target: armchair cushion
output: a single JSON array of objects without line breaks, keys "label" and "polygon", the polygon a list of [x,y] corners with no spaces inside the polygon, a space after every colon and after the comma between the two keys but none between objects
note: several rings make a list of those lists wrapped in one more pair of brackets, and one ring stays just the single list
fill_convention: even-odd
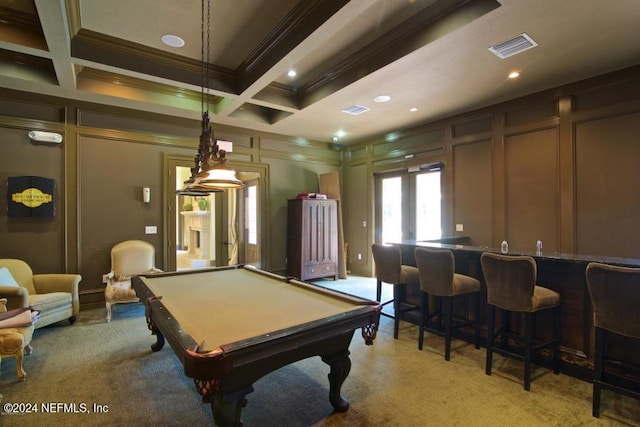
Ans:
[{"label": "armchair cushion", "polygon": [[51,293],[30,295],[30,307],[34,310],[41,312],[49,312],[67,307],[72,307],[72,297],[70,293],[64,292],[55,292]]},{"label": "armchair cushion", "polygon": [[137,302],[138,300],[135,291],[131,286],[130,280],[121,280],[119,281],[114,281],[109,283],[105,290],[105,295],[108,301],[119,301],[133,299]]}]

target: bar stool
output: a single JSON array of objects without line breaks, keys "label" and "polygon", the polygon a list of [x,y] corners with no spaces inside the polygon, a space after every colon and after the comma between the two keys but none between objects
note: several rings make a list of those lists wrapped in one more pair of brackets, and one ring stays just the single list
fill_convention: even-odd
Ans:
[{"label": "bar stool", "polygon": [[588,263],[586,270],[586,278],[593,309],[595,334],[592,412],[594,417],[599,418],[600,412],[601,390],[606,389],[632,397],[640,399],[640,386],[636,383],[621,384],[620,382],[614,383],[610,377],[606,375],[605,366],[607,360],[608,339],[611,334],[615,334],[634,339],[640,339],[640,314],[636,306],[640,300],[640,268],[633,268],[613,266],[599,263]]},{"label": "bar stool", "polygon": [[394,316],[388,316],[394,318],[394,338],[398,339],[399,323],[402,313],[419,309],[418,306],[409,305],[405,307],[402,306],[401,301],[402,293],[405,289],[407,284],[412,283],[419,283],[419,276],[417,267],[402,264],[402,257],[401,250],[398,246],[381,244],[374,243],[371,248],[376,268],[377,288],[376,300],[380,302],[381,298],[382,282],[394,285],[393,288],[393,299],[382,303],[383,306],[393,302],[394,310]]},{"label": "bar stool", "polygon": [[[530,391],[532,363],[532,355],[538,350],[551,346],[553,347],[553,366],[555,375],[559,373],[560,313],[560,294],[550,289],[536,285],[537,272],[535,260],[528,256],[511,256],[488,253],[482,253],[481,258],[481,264],[486,283],[488,312],[487,327],[487,343],[486,374],[491,376],[492,364],[492,356],[494,352],[524,361],[524,389]],[[535,343],[534,322],[536,314],[545,309],[551,309],[553,313],[552,327],[553,333],[552,339],[548,341]],[[508,318],[509,311],[524,314],[525,323],[523,337],[509,331]],[[493,346],[497,336],[501,336],[503,345],[507,343],[507,338],[511,337],[515,340],[523,341],[523,352],[517,352],[508,348],[504,345],[500,347]],[[503,324],[496,334],[495,329],[495,315],[496,307],[503,311]]]},{"label": "bar stool", "polygon": [[[414,252],[420,280],[421,295],[420,304],[421,310],[418,349],[422,351],[425,329],[430,332],[445,336],[445,360],[450,361],[450,355],[452,330],[471,324],[475,324],[475,346],[479,349],[480,325],[480,297],[481,285],[479,281],[472,277],[455,273],[455,262],[453,252],[449,250],[435,250],[418,247]],[[456,295],[472,294],[474,298],[474,320],[463,322],[454,322],[453,315],[453,300]],[[444,320],[445,326],[444,334],[441,330],[425,327],[426,322],[436,316],[440,321]],[[441,307],[433,312],[429,313],[429,294],[442,300]]]}]

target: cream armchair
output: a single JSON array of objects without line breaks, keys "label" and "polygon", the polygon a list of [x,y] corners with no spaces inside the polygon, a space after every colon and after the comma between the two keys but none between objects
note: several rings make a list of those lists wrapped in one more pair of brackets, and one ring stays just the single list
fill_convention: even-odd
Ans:
[{"label": "cream armchair", "polygon": [[0,279],[0,298],[7,298],[7,309],[13,309],[25,307],[30,307],[40,313],[40,317],[34,324],[35,329],[67,319],[73,324],[79,311],[79,303],[78,288],[82,277],[77,274],[35,274],[26,262],[16,259],[0,259],[0,269],[6,268]]},{"label": "cream armchair", "polygon": [[129,240],[116,244],[111,251],[111,270],[107,276],[108,280],[105,289],[105,300],[107,313],[106,320],[110,322],[112,314],[112,305],[122,303],[131,303],[140,301],[131,285],[131,276],[146,274],[162,271],[155,267],[155,249],[153,245],[147,242],[139,240]]}]

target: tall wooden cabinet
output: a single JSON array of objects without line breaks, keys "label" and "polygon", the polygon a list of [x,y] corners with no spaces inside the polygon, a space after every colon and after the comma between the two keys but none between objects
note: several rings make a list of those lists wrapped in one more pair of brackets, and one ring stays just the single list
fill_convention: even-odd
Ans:
[{"label": "tall wooden cabinet", "polygon": [[334,280],[338,277],[338,229],[337,200],[307,199],[290,199],[288,203],[287,250],[287,274],[302,280],[307,280],[333,276]]}]

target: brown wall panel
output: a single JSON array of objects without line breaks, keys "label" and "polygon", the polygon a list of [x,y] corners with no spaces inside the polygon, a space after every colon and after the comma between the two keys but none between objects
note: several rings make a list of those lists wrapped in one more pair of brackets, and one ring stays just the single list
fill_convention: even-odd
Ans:
[{"label": "brown wall panel", "polygon": [[582,254],[613,255],[636,258],[640,257],[640,228],[637,223],[640,216],[640,146],[637,139],[640,134],[640,113],[635,113],[576,124],[576,172],[577,252]]},{"label": "brown wall panel", "polygon": [[364,161],[366,161],[367,157],[367,150],[366,146],[361,148],[352,150],[351,153],[351,161],[352,163],[356,163]]},{"label": "brown wall panel", "polygon": [[505,112],[504,117],[506,126],[518,125],[556,117],[559,115],[558,102],[556,98],[545,102],[537,103]]},{"label": "brown wall panel", "polygon": [[[27,135],[27,130],[6,128],[0,128],[0,201],[0,258],[17,258],[26,261],[36,273],[51,273],[64,272],[65,265],[64,258],[64,187],[62,166],[64,153],[62,144],[32,144]],[[7,217],[8,197],[7,178],[15,176],[29,176],[31,175],[55,179],[56,184],[55,197],[56,215],[52,218],[22,217]]]},{"label": "brown wall panel", "polygon": [[491,141],[483,141],[475,143],[456,146],[453,148],[454,164],[454,223],[463,225],[465,229],[461,232],[456,232],[456,235],[471,236],[473,245],[486,246],[492,246],[492,229],[490,225],[492,221],[492,148]]},{"label": "brown wall panel", "polygon": [[[79,141],[80,165],[79,176],[81,197],[80,202],[81,217],[80,226],[81,242],[80,246],[81,272],[83,276],[82,289],[94,289],[102,287],[101,276],[110,271],[110,249],[118,242],[131,239],[139,239],[152,243],[156,249],[156,263],[159,268],[163,268],[163,261],[162,174],[163,162],[162,147],[146,144],[141,144],[88,137],[82,137]],[[151,187],[151,203],[145,204],[142,200],[142,187]],[[157,226],[157,234],[145,234],[145,226]]]},{"label": "brown wall panel", "polygon": [[[370,254],[370,248],[368,245],[368,234],[373,225],[367,215],[368,210],[361,208],[367,205],[369,197],[369,183],[370,179],[367,165],[361,164],[351,168],[347,192],[350,196],[347,198],[343,198],[344,202],[349,204],[349,212],[354,212],[346,218],[344,218],[345,228],[351,230],[348,240],[345,239],[349,245],[348,250],[348,269],[354,270],[362,274],[363,266],[368,265]],[[360,253],[360,259],[357,257]],[[366,221],[366,225],[362,224]]]},{"label": "brown wall panel", "polygon": [[608,106],[613,104],[632,100],[640,98],[640,76],[634,76],[614,83],[596,87],[577,93],[574,97],[574,107],[576,111],[585,111],[591,109]]},{"label": "brown wall panel", "polygon": [[374,145],[372,151],[374,159],[378,160],[382,158],[384,159],[392,157],[401,157],[407,154],[415,154],[428,151],[441,150],[444,144],[444,131],[441,129],[436,129],[401,139]]},{"label": "brown wall panel", "polygon": [[166,135],[170,135],[193,139],[196,146],[199,139],[200,128],[196,126],[196,122],[182,119],[182,123],[170,122],[159,117],[151,119],[145,119],[112,113],[108,113],[82,109],[79,113],[79,118],[78,123],[80,126],[122,130],[127,131],[136,131]]},{"label": "brown wall panel", "polygon": [[459,137],[471,135],[484,132],[488,132],[492,130],[493,118],[492,116],[486,116],[466,121],[452,124],[452,135],[454,138]]},{"label": "brown wall panel", "polygon": [[31,103],[6,99],[0,99],[0,115],[14,117],[25,118],[50,122],[63,122],[65,118],[65,110],[62,106],[37,103]]},{"label": "brown wall panel", "polygon": [[558,153],[557,130],[553,128],[506,137],[505,142],[506,207],[507,235],[510,249],[536,251],[536,240],[542,240],[545,251],[557,251],[559,214],[558,201]]}]

